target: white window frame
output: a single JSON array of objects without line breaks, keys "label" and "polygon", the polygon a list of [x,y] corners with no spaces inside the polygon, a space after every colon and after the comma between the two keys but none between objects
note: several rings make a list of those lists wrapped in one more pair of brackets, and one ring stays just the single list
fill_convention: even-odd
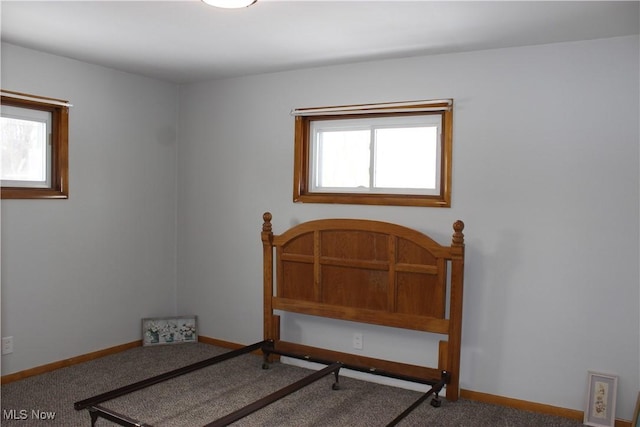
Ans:
[{"label": "white window frame", "polygon": [[[438,195],[440,191],[440,182],[439,178],[441,169],[442,146],[436,142],[433,155],[434,159],[433,175],[435,184],[433,188],[404,186],[400,187],[385,187],[376,185],[377,167],[377,155],[378,145],[376,139],[376,131],[383,129],[404,129],[414,127],[431,127],[436,129],[436,139],[441,141],[442,133],[442,120],[439,114],[421,114],[412,116],[400,115],[373,118],[363,117],[341,120],[317,120],[311,122],[310,129],[311,147],[309,153],[309,187],[311,192],[326,193],[350,193],[393,194]],[[366,186],[349,187],[345,186],[338,187],[320,186],[321,162],[321,137],[324,132],[341,131],[346,130],[361,130],[369,133],[369,143],[370,155],[368,161],[369,181]]]}]

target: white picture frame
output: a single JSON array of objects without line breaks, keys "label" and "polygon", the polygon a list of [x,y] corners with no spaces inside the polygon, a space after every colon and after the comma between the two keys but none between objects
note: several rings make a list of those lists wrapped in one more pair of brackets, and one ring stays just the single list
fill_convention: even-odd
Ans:
[{"label": "white picture frame", "polygon": [[614,427],[615,423],[615,415],[617,391],[618,376],[592,371],[588,371],[587,394],[585,406],[583,425],[598,427]]},{"label": "white picture frame", "polygon": [[197,325],[197,316],[177,316],[173,317],[151,318],[142,318],[142,332],[143,346],[148,346],[172,344],[198,342]]},{"label": "white picture frame", "polygon": [[640,427],[640,394],[639,392],[637,399],[635,407],[634,414],[632,422],[631,427]]}]

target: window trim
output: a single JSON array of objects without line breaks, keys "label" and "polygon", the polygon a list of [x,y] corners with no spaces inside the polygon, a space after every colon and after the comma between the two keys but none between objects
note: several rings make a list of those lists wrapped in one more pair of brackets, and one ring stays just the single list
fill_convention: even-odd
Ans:
[{"label": "window trim", "polygon": [[0,100],[0,104],[29,109],[46,111],[51,113],[51,184],[48,188],[36,187],[16,187],[4,186],[0,188],[1,199],[67,199],[69,194],[68,185],[68,120],[70,104],[66,101],[55,99],[2,90]]},{"label": "window trim", "polygon": [[[451,203],[453,100],[419,101],[404,103],[394,103],[293,110],[295,117],[294,132],[294,167],[293,202],[312,203],[383,205],[433,207],[450,207]],[[311,191],[309,176],[311,172],[310,162],[311,136],[311,122],[318,120],[352,119],[356,113],[361,118],[376,118],[396,115],[441,114],[442,118],[440,180],[440,192],[436,195],[403,194],[389,193],[335,193]]]}]

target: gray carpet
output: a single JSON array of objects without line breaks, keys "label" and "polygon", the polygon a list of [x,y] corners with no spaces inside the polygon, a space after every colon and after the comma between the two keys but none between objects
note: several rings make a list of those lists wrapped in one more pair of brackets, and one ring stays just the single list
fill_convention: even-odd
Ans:
[{"label": "gray carpet", "polygon": [[[88,410],[75,411],[73,403],[112,389],[220,354],[228,350],[200,343],[138,348],[8,384],[1,387],[2,426],[91,426]],[[311,373],[308,369],[275,363],[267,370],[261,369],[262,357],[248,354],[104,403],[105,407],[125,414],[140,421],[160,427],[194,427],[204,425]],[[332,390],[334,375],[330,375],[233,424],[246,427],[263,426],[282,427],[385,426],[420,397],[421,393],[340,376],[340,390]],[[442,407],[434,408],[426,401],[401,422],[399,426],[518,427],[573,427],[582,425],[578,421],[553,416],[549,416],[461,399],[453,403],[443,400]],[[111,422],[99,418],[95,426],[114,426]],[[56,413],[53,420],[37,419],[38,411],[45,419],[48,413]]]}]

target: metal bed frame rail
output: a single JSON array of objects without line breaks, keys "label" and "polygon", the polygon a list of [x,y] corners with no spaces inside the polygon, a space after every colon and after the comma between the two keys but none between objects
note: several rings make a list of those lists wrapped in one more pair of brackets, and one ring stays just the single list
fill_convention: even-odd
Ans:
[{"label": "metal bed frame rail", "polygon": [[152,427],[152,426],[102,406],[102,403],[174,378],[260,349],[264,356],[263,369],[268,369],[268,359],[271,354],[294,358],[316,363],[327,365],[324,369],[319,370],[248,405],[205,425],[204,427],[219,427],[226,426],[243,418],[307,386],[332,373],[335,377],[335,382],[332,387],[335,391],[339,389],[339,372],[342,368],[429,385],[432,387],[402,413],[386,426],[391,427],[396,425],[433,394],[431,405],[438,408],[441,403],[438,394],[450,380],[450,374],[446,371],[442,371],[440,380],[436,381],[390,373],[372,368],[344,364],[338,361],[330,361],[277,350],[272,340],[266,340],[234,350],[158,375],[85,399],[74,403],[74,409],[79,410],[87,409],[90,415],[91,426],[94,427],[100,417],[125,427]]}]

